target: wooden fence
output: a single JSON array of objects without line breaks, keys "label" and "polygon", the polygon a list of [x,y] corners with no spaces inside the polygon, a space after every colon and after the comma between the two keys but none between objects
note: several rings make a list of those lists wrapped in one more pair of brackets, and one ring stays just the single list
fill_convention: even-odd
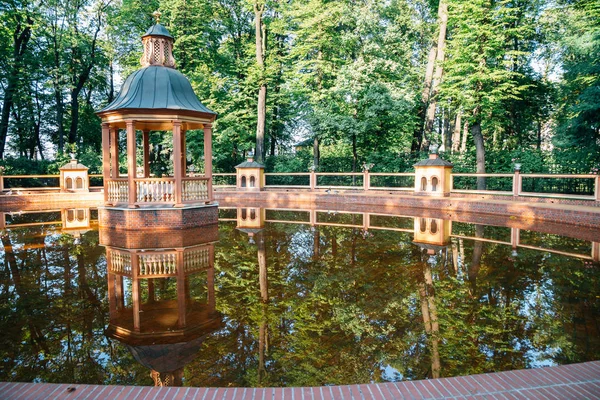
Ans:
[{"label": "wooden fence", "polygon": [[[451,193],[494,195],[513,197],[533,197],[600,201],[600,175],[584,174],[523,174],[516,172],[512,174],[504,173],[490,174],[462,173],[452,173]],[[265,173],[263,184],[266,190],[303,189],[317,191],[368,191],[403,192],[410,193],[414,191],[415,173],[375,173],[367,171],[358,173],[307,172],[303,173]],[[21,192],[50,191],[59,189],[59,175],[0,175],[0,194],[17,194]],[[230,190],[236,187],[236,173],[214,173],[213,178],[214,190]],[[102,174],[90,174],[90,188],[99,190],[102,186]],[[477,179],[486,178],[487,190],[476,190]]]}]

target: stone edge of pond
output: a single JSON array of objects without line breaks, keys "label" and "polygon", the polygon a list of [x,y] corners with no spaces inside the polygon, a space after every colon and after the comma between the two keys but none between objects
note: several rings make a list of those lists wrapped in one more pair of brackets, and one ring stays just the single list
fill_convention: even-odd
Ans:
[{"label": "stone edge of pond", "polygon": [[558,366],[435,379],[389,383],[311,387],[265,388],[246,388],[232,387],[224,388],[156,387],[73,384],[30,383],[0,382],[0,398],[9,400],[16,399],[172,399],[271,399],[312,400],[329,399],[516,399],[600,399],[600,360],[582,363]]}]

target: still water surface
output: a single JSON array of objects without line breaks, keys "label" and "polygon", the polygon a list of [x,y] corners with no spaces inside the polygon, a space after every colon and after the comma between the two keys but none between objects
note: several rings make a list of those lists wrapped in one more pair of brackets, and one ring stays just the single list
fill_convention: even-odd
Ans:
[{"label": "still water surface", "polygon": [[168,236],[149,232],[126,235],[94,228],[95,212],[87,209],[5,215],[6,229],[1,231],[0,276],[0,380],[74,383],[215,386],[297,386],[362,383],[459,375],[561,364],[600,359],[600,265],[592,260],[593,242],[501,226],[486,226],[431,218],[257,209],[220,209],[220,225]]}]

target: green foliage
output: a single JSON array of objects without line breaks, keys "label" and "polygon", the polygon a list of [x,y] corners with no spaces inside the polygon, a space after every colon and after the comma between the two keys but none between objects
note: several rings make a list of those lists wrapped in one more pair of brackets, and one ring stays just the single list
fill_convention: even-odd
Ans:
[{"label": "green foliage", "polygon": [[[126,0],[118,3],[88,0],[78,5],[60,0],[46,2],[12,1],[0,8],[0,93],[8,120],[6,154],[14,158],[53,159],[57,167],[68,143],[77,145],[80,158],[97,172],[101,138],[99,120],[94,113],[114,97],[121,81],[139,66],[141,36],[153,22],[152,12],[160,8],[162,22],[175,38],[176,65],[190,80],[199,98],[219,115],[214,128],[214,171],[231,172],[255,145],[257,88],[262,81],[267,83],[266,162],[269,171],[305,171],[312,163],[309,152],[292,156],[291,144],[302,139],[318,138],[321,152],[320,171],[360,171],[362,163],[374,163],[376,171],[406,171],[423,156],[411,149],[414,134],[422,128],[420,112],[424,70],[436,25],[437,2],[397,0],[383,2],[374,0],[348,1],[296,0],[289,2],[268,1],[264,17],[267,38],[265,69],[256,68],[252,3],[243,1],[183,0]],[[449,17],[443,73],[433,140],[449,139],[459,110],[464,124],[481,123],[489,172],[511,172],[513,158],[520,157],[525,172],[587,172],[600,162],[598,54],[600,40],[598,10],[594,0],[559,1],[537,0],[472,1],[449,0]],[[474,143],[469,135],[464,151],[446,149],[445,157],[452,160],[460,173],[475,171]],[[202,136],[189,131],[188,154],[193,164],[202,168]],[[168,143],[161,143],[152,169],[156,174],[169,173]],[[15,36],[27,25],[32,35],[20,54],[15,53]]]}]

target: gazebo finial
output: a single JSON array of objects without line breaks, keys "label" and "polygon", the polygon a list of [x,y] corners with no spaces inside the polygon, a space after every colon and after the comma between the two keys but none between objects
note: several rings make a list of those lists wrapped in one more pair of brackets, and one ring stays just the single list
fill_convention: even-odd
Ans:
[{"label": "gazebo finial", "polygon": [[140,61],[143,68],[144,67],[151,65],[175,68],[175,61],[172,54],[173,44],[173,38],[164,26],[160,24],[160,18],[162,14],[158,9],[152,14],[156,20],[155,24],[151,27],[148,30],[142,37],[144,53]]}]

